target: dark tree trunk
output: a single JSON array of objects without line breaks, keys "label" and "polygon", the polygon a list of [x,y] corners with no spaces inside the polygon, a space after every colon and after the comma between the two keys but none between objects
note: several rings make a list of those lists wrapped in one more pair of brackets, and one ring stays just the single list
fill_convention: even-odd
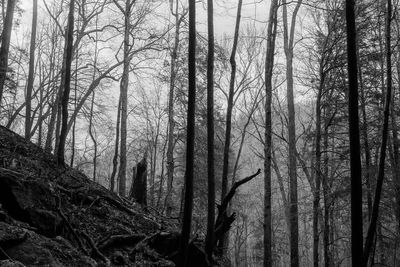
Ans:
[{"label": "dark tree trunk", "polygon": [[357,64],[356,39],[356,28],[355,23],[354,0],[346,0],[346,13],[347,35],[347,52],[349,87],[349,102],[349,127],[350,149],[351,188],[351,220],[352,266],[358,266],[363,260],[363,242],[362,199],[362,188],[361,167],[360,150],[359,127],[358,102],[358,88],[357,73],[358,69]]},{"label": "dark tree trunk", "polygon": [[121,104],[121,100],[119,97],[118,109],[117,113],[116,132],[115,148],[114,152],[113,161],[113,166],[112,173],[110,179],[110,189],[113,193],[115,190],[115,177],[117,170],[118,162],[118,158],[119,152],[118,154],[119,146],[119,142],[120,124]]},{"label": "dark tree trunk", "polygon": [[278,1],[274,0],[271,3],[269,13],[269,18],[267,34],[267,45],[265,65],[265,121],[264,162],[264,267],[271,267],[273,263],[272,258],[272,227],[271,198],[272,194],[271,181],[271,160],[272,138],[272,117],[271,113],[272,107],[272,80],[274,59],[276,34],[277,28],[277,17]]},{"label": "dark tree trunk", "polygon": [[8,0],[6,13],[3,24],[3,29],[1,37],[0,58],[0,113],[2,108],[1,102],[3,97],[4,86],[6,78],[8,66],[8,58],[10,43],[12,26],[14,11],[16,0]]},{"label": "dark tree trunk", "polygon": [[214,81],[214,33],[213,10],[213,0],[208,0],[207,3],[208,35],[208,47],[207,70],[207,160],[208,182],[208,198],[207,221],[207,232],[205,246],[205,250],[207,258],[210,263],[212,262],[212,255],[214,244],[215,202],[216,195],[215,194],[215,180],[214,157],[214,89],[213,85]]},{"label": "dark tree trunk", "polygon": [[184,206],[183,211],[183,215],[181,237],[179,251],[179,257],[178,266],[182,267],[187,265],[188,244],[190,236],[193,205],[193,187],[194,165],[194,152],[195,130],[195,117],[196,83],[196,26],[196,0],[189,0],[189,34],[188,57],[188,101],[187,120],[186,161],[185,184]]},{"label": "dark tree trunk", "polygon": [[90,112],[89,117],[90,115],[89,122],[89,134],[93,143],[94,147],[93,164],[93,181],[96,181],[97,165],[97,143],[96,139],[94,135],[93,126],[93,112],[95,96],[95,92],[93,90],[92,96],[90,108]]},{"label": "dark tree trunk", "polygon": [[130,192],[130,196],[129,197],[133,199],[138,203],[143,206],[147,206],[147,162],[146,155],[137,165],[137,166],[133,168],[133,179]]},{"label": "dark tree trunk", "polygon": [[324,205],[323,222],[323,240],[324,250],[323,248],[324,256],[324,265],[330,267],[330,244],[329,237],[331,231],[329,221],[329,216],[331,207],[330,204],[330,199],[329,195],[330,191],[330,187],[328,182],[329,172],[329,157],[328,153],[329,141],[328,137],[329,131],[329,121],[328,117],[330,116],[330,111],[329,106],[325,113],[325,123],[324,128],[325,128],[323,144],[325,153],[324,160],[324,173],[322,177],[323,189],[323,201]]},{"label": "dark tree trunk", "polygon": [[37,0],[33,0],[33,10],[32,25],[30,45],[30,51],[29,68],[27,86],[26,92],[25,125],[25,138],[29,140],[31,136],[31,130],[33,118],[31,118],[31,106],[34,77],[35,57],[36,40],[37,18]]},{"label": "dark tree trunk", "polygon": [[74,16],[74,8],[75,0],[70,0],[69,10],[67,31],[66,35],[65,54],[65,62],[64,85],[65,87],[63,92],[62,101],[62,122],[59,143],[57,153],[57,161],[59,165],[64,165],[65,163],[64,159],[66,138],[67,138],[68,109],[69,96],[70,92],[71,68],[72,58],[73,38]]},{"label": "dark tree trunk", "polygon": [[[76,119],[75,117],[73,121],[72,132],[71,152],[70,167],[73,167],[75,154],[76,133]],[[78,61],[79,55],[78,50],[75,54],[75,75],[74,94],[74,109],[76,109],[77,105],[77,99],[78,75]]]},{"label": "dark tree trunk", "polygon": [[376,230],[376,226],[378,217],[380,201],[383,183],[385,166],[385,160],[387,144],[389,118],[391,98],[392,84],[391,54],[391,45],[390,43],[391,35],[390,31],[391,23],[392,5],[391,0],[387,0],[386,27],[386,63],[387,85],[385,102],[382,132],[382,141],[380,150],[380,154],[378,172],[376,183],[374,199],[373,203],[372,212],[364,249],[364,263],[367,265],[370,254]]}]

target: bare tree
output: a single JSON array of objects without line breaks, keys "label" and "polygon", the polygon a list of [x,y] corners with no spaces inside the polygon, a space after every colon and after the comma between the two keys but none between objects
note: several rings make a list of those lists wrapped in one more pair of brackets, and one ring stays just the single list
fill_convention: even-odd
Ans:
[{"label": "bare tree", "polygon": [[65,59],[63,69],[64,69],[63,76],[63,83],[65,87],[63,91],[62,102],[62,124],[61,128],[59,144],[57,152],[57,164],[61,165],[65,164],[64,157],[65,151],[64,153],[67,135],[68,119],[68,106],[70,90],[71,71],[73,40],[74,14],[74,10],[75,0],[70,0],[69,9],[67,29],[65,45]]},{"label": "bare tree", "polygon": [[[228,187],[229,156],[231,137],[232,112],[234,99],[235,85],[236,67],[237,67],[235,58],[236,54],[237,47],[239,35],[240,20],[241,18],[242,0],[239,0],[238,3],[236,19],[234,35],[233,43],[230,58],[231,71],[230,78],[228,98],[226,118],[225,137],[223,164],[222,182],[221,191],[221,203],[226,196]],[[224,255],[226,251],[226,242],[228,242],[225,233],[220,240],[218,245],[221,250]]]},{"label": "bare tree", "polygon": [[33,0],[33,7],[32,26],[31,35],[30,48],[29,71],[27,84],[26,95],[26,106],[25,111],[26,109],[25,120],[25,138],[29,140],[30,139],[32,123],[33,118],[31,118],[31,101],[33,86],[34,78],[35,56],[36,39],[37,23],[37,0]]},{"label": "bare tree", "polygon": [[188,98],[187,122],[186,161],[184,205],[181,236],[179,251],[179,255],[178,266],[187,266],[188,248],[188,244],[190,236],[193,205],[193,187],[194,165],[194,152],[195,130],[196,83],[196,60],[195,56],[196,52],[196,0],[191,0],[189,3],[189,35],[188,58],[188,91],[189,89]]},{"label": "bare tree", "polygon": [[360,149],[359,130],[358,99],[358,86],[357,73],[358,69],[357,64],[356,39],[356,31],[354,6],[355,4],[353,0],[346,0],[347,47],[348,74],[349,80],[349,126],[350,148],[351,185],[351,229],[352,235],[351,239],[352,243],[352,265],[356,266],[363,262],[363,236],[362,203],[362,192],[361,169]]},{"label": "bare tree", "polygon": [[379,208],[382,190],[384,176],[385,166],[385,160],[387,144],[388,134],[389,119],[390,109],[390,104],[392,100],[391,92],[392,90],[392,82],[391,49],[391,24],[392,8],[392,4],[391,0],[387,0],[386,23],[386,72],[387,84],[385,102],[384,112],[383,116],[382,139],[380,150],[379,166],[378,171],[378,175],[376,181],[376,185],[371,217],[365,244],[363,255],[364,264],[367,265],[371,250],[376,230],[376,226],[378,218]]},{"label": "bare tree", "polygon": [[132,7],[136,0],[126,0],[124,9],[118,4],[117,0],[114,0],[114,2],[123,14],[124,20],[124,30],[123,53],[123,72],[121,80],[120,89],[121,108],[120,137],[120,163],[118,175],[119,181],[118,194],[125,197],[126,191],[126,170],[127,166],[126,157],[127,151],[126,147],[127,143],[127,118],[128,96],[129,72],[129,68],[131,57],[129,56],[130,46],[130,19]]},{"label": "bare tree", "polygon": [[166,215],[171,216],[172,211],[173,207],[172,200],[172,190],[174,170],[174,147],[175,143],[174,136],[175,123],[174,106],[174,93],[176,84],[177,68],[177,64],[178,50],[180,42],[180,30],[182,22],[185,17],[187,13],[187,10],[183,10],[183,11],[180,15],[179,10],[179,0],[176,0],[175,5],[175,12],[173,6],[174,1],[170,0],[170,10],[175,19],[175,30],[174,43],[173,48],[171,54],[170,81],[168,109],[168,134],[167,157],[167,187],[165,203],[166,205]]},{"label": "bare tree", "polygon": [[115,190],[115,177],[117,170],[118,163],[119,149],[119,144],[120,124],[121,104],[121,99],[119,98],[117,111],[116,130],[115,128],[116,133],[116,137],[115,144],[114,152],[113,161],[112,160],[113,166],[112,171],[110,179],[110,189],[113,193]]},{"label": "bare tree", "polygon": [[289,159],[289,177],[290,181],[289,200],[290,226],[290,248],[291,266],[299,266],[298,239],[298,211],[297,188],[297,175],[296,152],[296,142],[295,119],[294,99],[293,88],[294,84],[293,79],[293,59],[294,37],[296,22],[296,17],[301,4],[302,4],[302,0],[298,1],[293,12],[290,27],[290,33],[289,31],[287,9],[287,4],[286,0],[282,0],[283,8],[284,41],[284,50],[286,57],[286,68],[287,90],[288,120]]},{"label": "bare tree", "polygon": [[271,198],[272,194],[271,185],[271,158],[272,136],[272,118],[271,114],[272,100],[272,81],[275,47],[275,43],[277,28],[277,17],[278,1],[275,0],[271,2],[269,13],[269,19],[267,31],[267,49],[265,63],[265,123],[264,146],[264,267],[271,267],[273,262],[272,259],[272,216],[271,212],[272,208]]},{"label": "bare tree", "polygon": [[[3,29],[1,37],[0,58],[0,113],[2,107],[1,103],[3,96],[5,82],[7,73],[8,65],[8,58],[11,36],[12,25],[13,19],[14,11],[16,0],[8,0],[6,14],[4,18]],[[4,9],[4,2],[3,7]]]},{"label": "bare tree", "polygon": [[208,260],[211,264],[212,260],[212,255],[214,244],[215,204],[215,185],[214,152],[214,80],[214,33],[213,10],[213,0],[208,0],[207,3],[208,36],[208,46],[207,69],[207,151],[208,189],[208,200],[207,223],[207,231],[205,249]]}]

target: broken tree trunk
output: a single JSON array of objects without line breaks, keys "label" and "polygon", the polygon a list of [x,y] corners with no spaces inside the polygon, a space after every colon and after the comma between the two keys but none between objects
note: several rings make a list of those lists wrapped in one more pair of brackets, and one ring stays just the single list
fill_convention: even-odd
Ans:
[{"label": "broken tree trunk", "polygon": [[147,162],[146,155],[137,165],[137,166],[133,168],[133,179],[129,196],[129,198],[134,199],[135,201],[143,206],[147,206]]},{"label": "broken tree trunk", "polygon": [[218,210],[218,214],[217,219],[215,225],[215,242],[216,242],[222,238],[226,232],[228,232],[231,226],[235,219],[236,214],[234,213],[228,216],[228,210],[227,212],[228,205],[232,199],[238,188],[240,186],[248,182],[257,176],[261,173],[261,169],[259,169],[256,173],[234,183],[229,192],[225,197],[220,205],[217,206]]}]

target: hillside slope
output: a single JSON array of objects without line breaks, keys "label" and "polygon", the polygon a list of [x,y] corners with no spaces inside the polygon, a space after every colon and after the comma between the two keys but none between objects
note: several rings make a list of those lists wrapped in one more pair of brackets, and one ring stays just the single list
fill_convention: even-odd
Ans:
[{"label": "hillside slope", "polygon": [[[174,266],[173,260],[178,246],[179,236],[169,227],[165,226],[165,221],[145,212],[136,204],[120,197],[101,186],[91,181],[83,174],[69,167],[61,168],[57,166],[55,157],[46,153],[39,147],[1,126],[0,128],[0,266]],[[201,259],[196,259],[197,267],[202,265]],[[194,261],[196,257],[193,248],[191,257]]]}]

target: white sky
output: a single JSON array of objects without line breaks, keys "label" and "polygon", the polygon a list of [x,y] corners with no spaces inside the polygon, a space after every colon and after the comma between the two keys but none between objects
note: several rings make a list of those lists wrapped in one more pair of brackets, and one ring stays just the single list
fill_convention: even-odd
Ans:
[{"label": "white sky", "polygon": [[[214,3],[214,16],[215,32],[216,38],[221,37],[224,35],[233,35],[237,9],[237,1],[231,0],[216,0]],[[242,12],[241,29],[248,23],[255,23],[260,29],[266,27],[269,9],[270,0],[243,0]],[[24,12],[21,18],[21,22],[22,32],[30,31],[30,28],[32,16],[32,0],[20,0],[20,5]],[[196,4],[197,12],[197,30],[203,33],[206,33],[206,25],[207,21],[206,16],[206,5],[200,2]],[[46,12],[43,4],[43,0],[38,0],[39,12]],[[46,0],[46,3],[50,4],[53,0]],[[167,4],[169,0],[162,0]],[[39,8],[43,6],[43,9]]]}]

